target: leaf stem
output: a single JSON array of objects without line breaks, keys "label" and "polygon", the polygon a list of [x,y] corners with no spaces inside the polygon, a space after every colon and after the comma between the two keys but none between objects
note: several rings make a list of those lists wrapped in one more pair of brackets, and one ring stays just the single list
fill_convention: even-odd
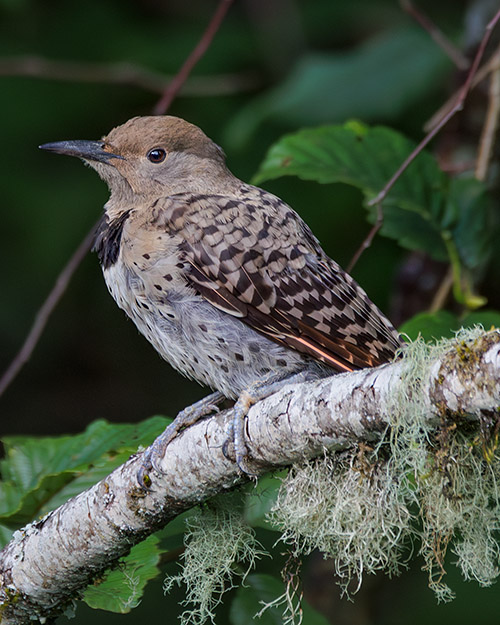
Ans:
[{"label": "leaf stem", "polygon": [[449,231],[442,231],[442,238],[447,251],[451,266],[453,278],[453,292],[455,299],[469,310],[474,310],[484,305],[488,301],[484,297],[474,294],[471,287],[470,281],[464,274],[462,265],[457,248]]}]

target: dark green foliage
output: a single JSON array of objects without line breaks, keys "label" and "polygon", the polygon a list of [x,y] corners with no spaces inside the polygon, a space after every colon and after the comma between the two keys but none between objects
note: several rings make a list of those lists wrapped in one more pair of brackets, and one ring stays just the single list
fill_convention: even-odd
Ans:
[{"label": "dark green foliage", "polygon": [[500,327],[500,312],[496,311],[484,309],[482,310],[469,313],[462,317],[459,317],[450,312],[443,310],[433,313],[425,312],[417,314],[411,319],[406,322],[399,328],[401,332],[407,335],[410,339],[415,340],[420,334],[425,340],[430,341],[438,339],[442,337],[451,337],[462,327],[472,327],[476,325],[481,325],[487,330],[493,327]]},{"label": "dark green foliage", "polygon": [[[256,606],[264,606],[270,606],[266,609],[262,607],[259,610],[258,623],[264,625],[281,625],[291,621],[284,620],[280,610],[275,609],[277,598],[283,599],[278,605],[282,608],[287,599],[283,592],[283,582],[269,575],[261,574],[251,574],[246,579],[246,584],[239,588],[231,605],[230,614],[232,625],[246,625],[252,622],[256,615]],[[308,625],[327,625],[328,621],[303,600],[301,605],[304,621]],[[295,602],[295,607],[298,607],[298,599],[294,596]]]},{"label": "dark green foliage", "polygon": [[147,582],[156,577],[160,572],[158,566],[160,559],[160,552],[158,548],[159,539],[154,534],[132,548],[129,555],[121,559],[117,567],[106,574],[103,580],[99,580],[87,588],[82,599],[91,607],[113,612],[126,613],[139,605]]},{"label": "dark green foliage", "polygon": [[[284,120],[292,126],[339,122],[354,116],[366,121],[379,120],[392,120],[430,93],[435,90],[449,63],[443,54],[422,31],[411,26],[380,33],[352,52],[310,53],[303,56],[282,83],[249,103],[236,117],[225,132],[230,143],[249,141],[249,134],[258,132],[258,126],[267,118]],[[387,72],[388,65],[392,71]]]},{"label": "dark green foliage", "polygon": [[[482,270],[490,256],[496,233],[494,225],[493,208],[485,186],[472,178],[449,179],[441,170],[436,160],[428,152],[422,152],[400,177],[383,202],[383,223],[380,234],[396,239],[400,245],[408,249],[423,251],[436,260],[454,262],[457,253],[457,261],[469,269]],[[360,122],[352,121],[342,125],[305,129],[284,137],[270,149],[255,178],[256,183],[286,175],[292,175],[322,183],[342,182],[360,188],[367,203],[374,198],[415,147],[414,143],[392,129],[381,127],[370,128]],[[376,207],[368,204],[370,221],[375,222]]]},{"label": "dark green foliage", "polygon": [[[350,259],[375,220],[376,208],[368,205],[422,137],[422,126],[464,80],[426,32],[420,31],[394,0],[361,0],[352,3],[321,0],[271,3],[235,3],[206,56],[195,69],[194,77],[208,78],[209,88],[246,83],[245,89],[219,95],[180,95],[170,111],[199,125],[227,151],[230,168],[243,179],[254,179],[284,197],[312,227],[330,255],[344,264]],[[5,545],[18,527],[35,520],[101,479],[162,430],[167,420],[158,416],[136,425],[116,425],[103,420],[134,423],[154,413],[174,414],[207,391],[179,378],[155,354],[106,294],[95,256],[85,260],[63,297],[27,367],[0,400],[5,457],[0,463],[0,542]],[[37,152],[38,143],[72,138],[95,139],[133,115],[150,114],[158,95],[136,86],[0,75],[2,90],[2,219],[0,254],[2,266],[2,304],[0,308],[0,371],[10,363],[63,264],[100,214],[107,195],[103,184],[75,163]],[[380,234],[355,267],[355,276],[391,318],[389,291],[399,291],[397,275],[411,250],[452,265],[455,290],[434,313],[419,306],[399,329],[414,340],[420,333],[427,341],[452,336],[461,326],[500,326],[498,211],[494,176],[498,163],[494,160],[487,183],[476,182],[471,171],[459,176],[443,173],[433,152],[456,148],[460,163],[474,160],[485,113],[484,96],[477,89],[461,116],[406,171],[383,203],[384,222]],[[82,3],[0,0],[0,54],[3,61],[19,55],[101,64],[128,62],[156,72],[175,73],[193,47],[209,19],[215,3],[89,1]],[[84,601],[106,613],[79,608],[74,622],[135,623],[184,610],[175,605],[184,595],[150,596],[128,617],[109,613],[129,611],[139,602],[146,583],[158,575],[159,559],[182,549],[187,513],[136,548],[100,583],[87,590]],[[453,605],[435,608],[418,566],[416,572],[388,582],[379,576],[357,595],[355,608],[374,624],[421,622],[458,625],[479,618],[486,625],[498,622],[496,594],[452,581],[458,597]],[[272,602],[285,592],[280,579],[283,545],[271,550],[278,535],[265,519],[275,501],[281,478],[268,476],[244,491],[243,519],[274,558],[262,558],[244,586],[226,596],[217,613],[217,624],[247,625],[261,608],[260,601]],[[463,3],[422,1],[418,3],[453,40],[464,42],[479,11],[480,2]],[[327,618],[341,625],[361,619],[346,606],[344,621],[337,602]],[[283,622],[282,608],[266,610],[259,621],[267,625]],[[324,625],[324,618],[304,604],[304,625]],[[179,572],[177,562],[162,566],[171,576]],[[338,593],[331,578],[327,595]]]},{"label": "dark green foliage", "polygon": [[102,479],[134,453],[139,445],[148,446],[169,422],[164,417],[153,417],[136,425],[123,425],[111,424],[101,420],[93,422],[81,435],[47,438],[3,437],[6,456],[0,465],[2,480],[0,484],[0,524],[14,529],[45,514]]}]

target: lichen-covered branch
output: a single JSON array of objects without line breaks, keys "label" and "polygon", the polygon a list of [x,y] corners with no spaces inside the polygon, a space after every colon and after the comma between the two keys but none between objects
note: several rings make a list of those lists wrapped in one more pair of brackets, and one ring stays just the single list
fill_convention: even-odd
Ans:
[{"label": "lichen-covered branch", "polygon": [[[40,520],[20,530],[0,554],[0,619],[3,624],[23,623],[56,615],[92,580],[140,541],[183,511],[218,493],[231,489],[245,478],[222,452],[226,427],[231,417],[229,410],[192,426],[170,444],[162,462],[163,475],[151,474],[152,483],[150,492],[142,491],[135,480],[142,457],[134,456],[105,479]],[[374,441],[390,428],[398,427],[398,405],[408,401],[418,408],[420,417],[437,423],[445,417],[460,426],[465,420],[479,420],[483,429],[495,431],[500,403],[500,332],[474,330],[432,347],[416,341],[396,363],[308,383],[291,385],[253,407],[248,414],[248,443],[255,473],[261,473],[323,454],[325,449],[342,449],[363,441]]]}]

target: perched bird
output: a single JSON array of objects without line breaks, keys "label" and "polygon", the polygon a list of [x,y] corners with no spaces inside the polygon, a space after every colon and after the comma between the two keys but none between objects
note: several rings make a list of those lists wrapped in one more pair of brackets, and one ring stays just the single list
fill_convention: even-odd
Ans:
[{"label": "perched bird", "polygon": [[197,127],[174,116],[134,117],[99,141],[63,141],[39,146],[46,150],[79,157],[95,169],[111,191],[94,243],[110,294],[162,356],[178,371],[217,391],[181,413],[146,453],[140,481],[147,484],[146,476],[179,430],[210,411],[225,397],[236,400],[233,432],[236,457],[240,469],[247,470],[243,420],[250,405],[278,388],[283,382],[378,365],[391,359],[402,342],[396,330],[353,279],[325,254],[314,235],[296,212],[275,195],[239,180],[226,168],[224,152]]}]

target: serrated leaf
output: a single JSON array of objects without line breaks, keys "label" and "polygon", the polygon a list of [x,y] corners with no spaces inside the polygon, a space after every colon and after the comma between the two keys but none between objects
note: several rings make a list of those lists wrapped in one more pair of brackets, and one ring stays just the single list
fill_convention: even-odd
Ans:
[{"label": "serrated leaf", "polygon": [[[271,147],[254,179],[256,183],[286,175],[294,175],[303,179],[326,183],[342,182],[361,189],[367,202],[374,198],[414,148],[415,144],[396,131],[383,127],[370,128],[358,122],[307,129],[285,136]],[[447,256],[446,247],[441,237],[441,222],[446,212],[446,196],[449,180],[439,168],[437,162],[430,154],[423,151],[397,181],[383,203],[384,219],[381,233],[397,240],[406,248],[414,250],[424,250],[437,260],[445,260]],[[370,207],[370,219],[375,220],[376,208]]]},{"label": "serrated leaf", "polygon": [[[474,271],[482,269],[490,257],[493,245],[498,235],[498,224],[495,217],[491,199],[483,183],[471,177],[452,178],[449,191],[447,212],[450,216],[450,227],[452,231],[453,238],[463,264],[470,269]],[[443,223],[444,228],[448,225]]]},{"label": "serrated leaf", "polygon": [[139,424],[111,424],[101,420],[92,423],[81,435],[37,438],[27,437],[5,437],[4,442],[6,456],[0,464],[3,480],[0,484],[0,523],[12,528],[16,528],[29,522],[94,484],[127,459],[139,444],[147,445],[161,432],[169,421],[163,417],[154,417]]},{"label": "serrated leaf", "polygon": [[265,119],[274,118],[296,127],[343,121],[350,117],[358,117],[366,121],[392,120],[409,106],[413,106],[430,90],[434,88],[450,64],[448,60],[425,33],[418,29],[412,27],[391,30],[380,34],[352,51],[324,54],[311,52],[303,57],[282,84],[253,100],[229,123],[226,133],[227,144],[236,147],[241,146]]},{"label": "serrated leaf", "polygon": [[150,580],[156,577],[160,572],[158,567],[160,556],[158,545],[159,539],[153,535],[133,547],[128,556],[121,559],[117,567],[106,574],[104,580],[95,583],[87,588],[83,596],[83,601],[92,608],[105,610],[120,613],[128,613],[139,604],[146,584]]},{"label": "serrated leaf", "polygon": [[73,474],[73,478],[58,490],[53,492],[49,500],[40,506],[39,514],[42,515],[58,507],[71,498],[86,490],[111,473],[114,469],[127,461],[131,454],[130,449],[122,452],[104,453],[99,460],[92,464],[85,469]]},{"label": "serrated leaf", "polygon": [[[421,152],[397,181],[383,202],[383,223],[380,233],[396,240],[406,249],[423,251],[438,261],[449,260],[450,248],[449,239],[458,252],[461,264],[474,271],[483,266],[490,256],[496,232],[491,201],[484,185],[478,181],[470,178],[451,179],[441,171],[435,158],[427,152]],[[326,183],[342,182],[361,189],[367,203],[376,196],[415,147],[414,143],[396,131],[383,127],[369,127],[357,121],[344,124],[305,129],[285,136],[271,147],[255,177],[256,183],[286,175],[294,175],[303,179]],[[376,207],[369,206],[369,221],[375,222]]]},{"label": "serrated leaf", "polygon": [[[261,574],[252,574],[247,577],[244,586],[239,587],[230,609],[230,620],[232,625],[248,625],[254,622],[260,625],[283,625],[283,606],[271,607],[262,612],[258,619],[254,619],[256,614],[262,610],[263,605],[271,603],[284,594],[284,586],[281,581],[269,575]],[[327,619],[317,612],[303,598],[301,605],[303,612],[303,623],[309,625],[328,625]]]}]

